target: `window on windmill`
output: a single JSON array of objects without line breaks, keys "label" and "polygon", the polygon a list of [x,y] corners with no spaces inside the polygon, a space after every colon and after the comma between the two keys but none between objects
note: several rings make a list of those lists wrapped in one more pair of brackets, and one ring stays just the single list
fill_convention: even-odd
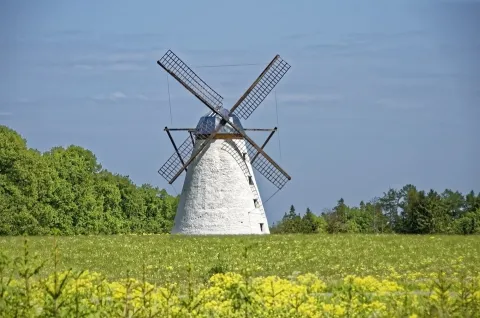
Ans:
[{"label": "window on windmill", "polygon": [[260,227],[260,231],[263,232],[263,227],[264,223],[259,223]]},{"label": "window on windmill", "polygon": [[253,199],[254,204],[257,209],[259,207],[258,200],[259,199]]},{"label": "window on windmill", "polygon": [[253,179],[252,176],[249,176],[248,179],[250,185],[251,185],[255,184],[253,183]]},{"label": "window on windmill", "polygon": [[247,153],[243,153],[242,155],[243,157],[244,162],[246,159],[246,157]]}]

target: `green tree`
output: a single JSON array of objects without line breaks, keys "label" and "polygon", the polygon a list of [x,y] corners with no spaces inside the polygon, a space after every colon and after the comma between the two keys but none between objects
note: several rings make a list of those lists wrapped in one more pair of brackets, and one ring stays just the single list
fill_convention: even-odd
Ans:
[{"label": "green tree", "polygon": [[475,193],[472,189],[465,197],[465,212],[474,212],[480,209],[480,191],[478,195],[479,196],[475,196]]},{"label": "green tree", "polygon": [[28,148],[25,140],[15,131],[5,126],[0,126],[0,235],[40,235],[54,233],[66,235],[73,234],[107,234],[150,231],[156,233],[161,233],[170,231],[178,202],[178,197],[172,197],[163,190],[146,185],[138,187],[126,176],[115,175],[103,169],[92,152],[79,146],[55,147],[44,153]]},{"label": "green tree", "polygon": [[460,192],[456,191],[455,192],[449,189],[446,189],[442,194],[442,198],[445,205],[446,211],[452,220],[453,219],[458,219],[463,213],[465,206],[465,198]]},{"label": "green tree", "polygon": [[317,218],[311,211],[308,207],[307,208],[306,212],[302,218],[301,223],[301,231],[304,233],[316,233],[318,225]]},{"label": "green tree", "polygon": [[469,234],[480,234],[480,208],[473,212],[469,212],[465,213],[462,217],[456,220],[455,221],[454,225],[456,232],[457,233],[466,235]]},{"label": "green tree", "polygon": [[387,219],[386,224],[391,231],[399,231],[402,225],[399,214],[399,202],[401,198],[400,194],[397,190],[390,188],[386,193],[384,192],[383,196],[379,200],[383,212]]}]

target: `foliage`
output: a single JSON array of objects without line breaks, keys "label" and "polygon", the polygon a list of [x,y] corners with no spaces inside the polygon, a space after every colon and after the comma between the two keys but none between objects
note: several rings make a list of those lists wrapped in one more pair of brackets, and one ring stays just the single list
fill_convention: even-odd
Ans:
[{"label": "foliage", "polygon": [[418,190],[414,185],[406,185],[401,190],[390,189],[380,198],[375,198],[368,203],[360,202],[359,207],[351,207],[345,204],[342,197],[334,208],[319,215],[314,215],[308,207],[303,217],[295,212],[295,208],[292,204],[289,213],[285,213],[281,221],[274,225],[270,232],[275,233],[316,233],[320,232],[337,233],[388,233],[425,234],[480,234],[480,193],[476,194],[472,191],[466,195],[447,189],[441,194],[431,189],[428,193]]},{"label": "foliage", "polygon": [[306,212],[303,217],[296,213],[295,209],[292,204],[288,214],[286,213],[280,222],[275,226],[271,228],[271,234],[280,233],[325,233],[327,225],[324,218],[316,216],[308,207]]},{"label": "foliage", "polygon": [[[137,279],[129,276],[116,280],[111,280],[99,273],[86,270],[59,270],[59,259],[58,248],[54,245],[52,270],[42,275],[43,265],[38,258],[30,256],[25,242],[22,255],[12,261],[4,255],[0,260],[0,311],[3,317],[157,317],[475,317],[480,310],[480,276],[476,270],[468,270],[459,258],[448,267],[431,273],[411,271],[402,274],[393,269],[383,277],[368,275],[344,275],[340,280],[332,281],[315,272],[295,273],[285,278],[277,275],[253,276],[250,262],[252,246],[244,248],[241,272],[229,272],[213,274],[205,283],[193,282],[190,277],[186,285],[175,282],[153,283],[146,278],[155,267],[143,262],[141,277]],[[189,271],[195,266],[189,265]]]},{"label": "foliage", "polygon": [[[179,198],[170,196],[167,192],[146,184],[137,187],[128,177],[115,174],[103,169],[92,152],[79,146],[55,147],[43,153],[27,147],[26,140],[7,126],[0,126],[0,235],[48,235],[144,233],[167,233],[171,230]],[[390,189],[380,197],[366,203],[362,201],[358,207],[350,206],[341,198],[335,207],[320,214],[315,214],[309,209],[302,215],[296,211],[293,204],[280,221],[271,228],[271,233],[387,233],[426,234],[480,234],[480,193],[471,192],[465,195],[459,192],[447,189],[441,193],[419,190],[414,185],[408,184],[400,189]]]},{"label": "foliage", "polygon": [[147,185],[137,186],[126,176],[115,174],[103,169],[92,152],[77,146],[55,147],[44,153],[28,148],[26,142],[19,134],[5,126],[0,126],[0,235],[95,234],[140,233],[164,233],[170,231],[179,199],[168,195],[166,191]]}]

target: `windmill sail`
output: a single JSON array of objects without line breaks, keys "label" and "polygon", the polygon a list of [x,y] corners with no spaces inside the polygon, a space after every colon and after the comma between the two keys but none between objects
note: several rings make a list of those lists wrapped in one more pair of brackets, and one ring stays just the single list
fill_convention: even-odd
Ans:
[{"label": "windmill sail", "polygon": [[256,148],[253,145],[253,144],[247,141],[246,145],[250,159],[256,156],[255,160],[251,163],[252,167],[256,170],[275,186],[280,189],[291,179],[289,175],[282,169],[278,167],[267,159],[263,152],[258,152]]},{"label": "windmill sail", "polygon": [[232,108],[233,114],[241,118],[246,119],[250,116],[263,101],[273,89],[290,68],[290,65],[286,62],[278,55],[273,59],[257,79],[237,102]]},{"label": "windmill sail", "polygon": [[175,151],[157,172],[169,182],[177,172],[181,169],[183,165],[182,161],[184,162],[188,160],[192,153],[193,149],[193,145],[189,136],[178,148],[178,155]]},{"label": "windmill sail", "polygon": [[220,108],[223,104],[223,97],[216,92],[207,84],[187,65],[176,55],[170,50],[168,50],[161,59],[156,62],[193,94],[203,102],[208,108]]},{"label": "windmill sail", "polygon": [[[291,178],[286,171],[285,171],[259,146],[242,130],[233,123],[229,121],[230,122],[225,123],[230,126],[240,134],[245,139],[246,145],[247,150],[250,158],[255,158],[255,160],[251,162],[253,168],[254,168],[268,180],[274,184],[277,188],[281,189]],[[217,132],[213,132],[210,136],[208,140]]]}]

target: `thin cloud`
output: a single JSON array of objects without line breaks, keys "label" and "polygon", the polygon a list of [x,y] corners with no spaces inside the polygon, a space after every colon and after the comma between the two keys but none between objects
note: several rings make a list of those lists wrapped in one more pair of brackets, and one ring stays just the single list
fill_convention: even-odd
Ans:
[{"label": "thin cloud", "polygon": [[118,91],[105,95],[98,95],[91,98],[95,100],[108,101],[115,101],[122,100],[127,98],[127,96],[125,93]]},{"label": "thin cloud", "polygon": [[283,36],[282,39],[287,40],[298,40],[303,39],[314,36],[319,34],[319,32],[313,32],[309,33],[296,33]]},{"label": "thin cloud", "polygon": [[0,117],[4,118],[13,116],[13,113],[11,112],[0,112]]},{"label": "thin cloud", "polygon": [[[145,102],[168,102],[168,97],[163,96],[161,97],[156,97],[150,96],[143,94],[131,94],[129,95],[121,91],[116,91],[109,94],[102,94],[94,96],[90,98],[95,101],[120,102],[128,101]],[[171,100],[175,100],[182,99],[182,97],[178,98],[179,97],[171,95]]]},{"label": "thin cloud", "polygon": [[337,56],[365,56],[371,58],[382,56],[386,54],[397,54],[400,49],[403,55],[411,53],[411,47],[416,46],[415,54],[417,54],[419,49],[426,50],[432,49],[426,31],[414,30],[402,32],[390,32],[364,33],[356,32],[350,33],[335,41],[322,41],[318,43],[312,43],[303,47],[304,51],[314,55],[321,54],[329,54]]},{"label": "thin cloud", "polygon": [[72,66],[76,69],[87,70],[92,70],[93,68],[93,66],[84,64],[76,64]]},{"label": "thin cloud", "polygon": [[342,50],[344,49],[351,48],[352,44],[346,41],[340,42],[341,41],[337,41],[334,43],[321,43],[309,45],[305,46],[305,49],[314,51],[321,50]]},{"label": "thin cloud", "polygon": [[398,110],[408,110],[424,108],[426,107],[426,105],[417,101],[408,100],[402,99],[397,99],[383,98],[385,99],[381,99],[377,100],[376,104],[387,109]]},{"label": "thin cloud", "polygon": [[136,98],[138,98],[139,100],[150,101],[148,100],[153,100],[153,99],[146,96],[142,94],[138,94],[137,96],[136,94]]},{"label": "thin cloud", "polygon": [[105,67],[106,70],[115,71],[141,71],[146,69],[146,67],[139,64],[129,63],[116,63]]},{"label": "thin cloud", "polygon": [[144,51],[122,51],[110,53],[102,53],[90,54],[74,57],[70,63],[74,68],[81,70],[110,71],[141,71],[146,69],[152,65],[161,54],[156,50],[146,50]]},{"label": "thin cloud", "polygon": [[[284,103],[305,103],[326,102],[334,102],[342,100],[343,96],[336,94],[283,94],[277,93],[277,101]],[[270,99],[274,98],[274,96],[269,96]]]},{"label": "thin cloud", "polygon": [[118,62],[120,63],[100,64],[74,64],[73,67],[75,69],[85,71],[143,71],[147,69],[146,64],[134,63],[126,63]]},{"label": "thin cloud", "polygon": [[119,99],[123,99],[127,97],[124,93],[120,92],[115,92],[111,94],[111,98],[115,99],[113,100]]},{"label": "thin cloud", "polygon": [[34,101],[33,100],[29,98],[17,98],[19,99],[15,100],[15,103],[22,104],[30,103]]}]

